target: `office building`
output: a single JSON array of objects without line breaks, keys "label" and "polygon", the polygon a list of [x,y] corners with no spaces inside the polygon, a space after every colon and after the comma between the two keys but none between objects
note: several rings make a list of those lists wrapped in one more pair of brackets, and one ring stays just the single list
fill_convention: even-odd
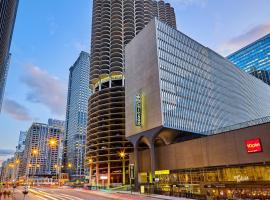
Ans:
[{"label": "office building", "polygon": [[1,109],[4,93],[6,81],[10,59],[11,54],[9,52],[12,36],[14,26],[15,22],[16,14],[19,0],[1,0],[0,3],[0,55],[0,111],[2,110]]},{"label": "office building", "polygon": [[27,131],[20,131],[18,145],[16,147],[16,152],[23,152],[25,148],[25,143],[26,139]]},{"label": "office building", "polygon": [[[197,177],[196,173],[202,173],[203,166],[208,174],[209,168],[218,166],[220,167],[237,165],[237,172],[231,173],[232,177],[237,175],[241,166],[251,163],[250,168],[259,163],[270,160],[269,151],[263,152],[259,149],[261,141],[265,149],[270,145],[268,141],[268,134],[270,118],[270,87],[266,84],[236,67],[231,62],[177,30],[156,19],[148,24],[125,48],[125,89],[126,93],[125,100],[126,134],[127,139],[132,142],[134,146],[133,163],[135,164],[136,184],[141,183],[152,182],[158,178],[163,181],[163,190],[171,190],[170,185],[176,184],[178,189],[186,192],[199,193],[206,184]],[[246,179],[245,173],[241,172],[238,179]],[[167,169],[178,173],[171,173],[169,182]],[[214,168],[214,172],[213,180],[218,173],[218,169]],[[268,170],[269,166],[264,166],[261,170]],[[263,153],[255,155],[252,150]],[[192,184],[200,182],[195,188]],[[187,176],[188,170],[193,175]],[[220,181],[208,180],[212,183]]]},{"label": "office building", "polygon": [[248,73],[249,73],[260,79],[266,83],[270,85],[270,81],[269,77],[270,71],[270,34],[267,34],[267,35],[244,47],[234,53],[233,53],[227,57],[228,59],[241,69]]},{"label": "office building", "polygon": [[59,126],[50,126],[46,124],[34,122],[31,126],[27,132],[25,148],[22,161],[22,171],[25,173],[22,175],[24,179],[37,179],[43,177],[43,178],[48,177],[52,178],[58,175],[62,166],[62,151],[63,146],[62,145],[64,134],[63,127]]},{"label": "office building", "polygon": [[84,174],[85,144],[86,139],[87,119],[87,113],[88,99],[90,95],[89,80],[90,63],[89,62],[89,54],[85,52],[81,52],[78,58],[71,68],[70,68],[68,92],[66,112],[66,144],[64,156],[64,160],[65,166],[69,168],[68,171],[71,179],[84,179]]},{"label": "office building", "polygon": [[132,151],[132,146],[125,138],[125,108],[124,99],[125,95],[124,86],[124,48],[144,27],[154,16],[159,18],[171,26],[176,27],[175,15],[174,10],[169,4],[163,1],[141,0],[115,0],[111,1],[93,0],[92,30],[91,45],[90,82],[93,93],[89,99],[88,112],[87,145],[87,160],[91,168],[90,180],[96,184],[101,183],[100,177],[106,177],[105,184],[110,187],[115,183],[121,184],[124,180],[122,174],[122,161],[119,155],[120,152],[128,152]]}]

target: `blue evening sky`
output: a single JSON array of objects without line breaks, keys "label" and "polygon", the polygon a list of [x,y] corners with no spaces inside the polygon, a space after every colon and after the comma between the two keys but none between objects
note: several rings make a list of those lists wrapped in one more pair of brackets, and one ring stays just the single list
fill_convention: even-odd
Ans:
[{"label": "blue evening sky", "polygon": [[[48,118],[65,119],[66,92],[67,88],[69,68],[74,62],[82,49],[89,52],[90,46],[91,14],[92,0],[20,0],[11,48],[12,60],[8,75],[4,104],[0,118],[0,162],[7,153],[5,150],[14,150],[18,140],[19,131],[28,129],[33,121],[46,122]],[[270,32],[270,0],[168,0],[175,8],[176,12],[178,29],[199,42],[217,51],[224,56]]]}]

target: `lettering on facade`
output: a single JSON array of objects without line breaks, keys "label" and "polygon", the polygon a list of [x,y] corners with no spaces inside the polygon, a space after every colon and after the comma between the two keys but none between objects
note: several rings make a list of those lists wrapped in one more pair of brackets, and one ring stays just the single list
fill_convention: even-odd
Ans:
[{"label": "lettering on facade", "polygon": [[241,182],[245,181],[249,181],[249,177],[248,176],[236,175],[238,176],[234,176],[234,178],[238,183]]},{"label": "lettering on facade", "polygon": [[255,138],[257,139],[246,140],[245,142],[247,151],[249,153],[262,152],[262,147],[261,142],[259,138]]},{"label": "lettering on facade", "polygon": [[135,98],[135,125],[138,126],[142,126],[142,97],[141,93],[139,94],[137,94]]}]

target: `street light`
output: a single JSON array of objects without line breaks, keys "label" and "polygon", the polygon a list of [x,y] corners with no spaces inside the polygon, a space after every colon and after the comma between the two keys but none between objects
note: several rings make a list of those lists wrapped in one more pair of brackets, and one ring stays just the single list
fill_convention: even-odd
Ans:
[{"label": "street light", "polygon": [[[50,151],[49,153],[50,157],[50,166],[52,162],[52,160],[51,162],[52,158],[52,149],[59,147],[58,146],[58,142],[57,138],[50,138],[48,141],[48,143]],[[61,168],[61,164],[60,166],[58,155],[57,157],[57,163],[58,164],[54,165],[54,167],[56,170],[56,177],[58,177],[59,186],[60,184]]]},{"label": "street light", "polygon": [[122,150],[119,154],[119,155],[122,160],[122,180],[124,186],[125,184],[125,158],[126,154],[124,150]]},{"label": "street light", "polygon": [[72,164],[70,163],[68,163],[68,167],[67,165],[68,169],[70,169],[72,168]]},{"label": "street light", "polygon": [[92,180],[92,169],[93,159],[91,158],[89,158],[89,166],[90,164],[89,173],[89,183],[91,186]]},{"label": "street light", "polygon": [[54,138],[50,138],[49,141],[49,145],[52,149],[53,148],[57,146],[57,139]]},{"label": "street light", "polygon": [[37,176],[37,160],[39,152],[40,151],[36,148],[34,149],[32,149],[32,154],[35,158],[35,166],[34,164],[35,168],[34,170],[35,172],[35,176]]}]

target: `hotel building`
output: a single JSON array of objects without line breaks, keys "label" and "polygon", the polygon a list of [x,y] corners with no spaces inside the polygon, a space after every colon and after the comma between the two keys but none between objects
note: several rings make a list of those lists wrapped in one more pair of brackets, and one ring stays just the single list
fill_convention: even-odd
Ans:
[{"label": "hotel building", "polygon": [[150,22],[125,48],[125,88],[126,94],[125,98],[126,134],[127,139],[133,143],[134,152],[130,158],[131,162],[135,164],[135,186],[154,184],[153,191],[170,195],[187,196],[198,198],[209,196],[222,196],[243,195],[241,191],[248,195],[252,195],[251,190],[258,195],[263,195],[262,191],[265,191],[265,195],[270,195],[269,176],[264,173],[269,173],[270,151],[269,135],[270,115],[270,87],[256,78],[242,71],[225,58],[173,28],[155,19]]},{"label": "hotel building", "polygon": [[[148,0],[113,0],[109,1],[99,0],[93,0],[93,7],[92,26],[91,49],[90,74],[90,86],[93,93],[90,97],[88,107],[87,147],[86,152],[87,156],[86,160],[91,169],[90,179],[97,185],[101,182],[101,177],[106,177],[106,185],[110,186],[114,183],[119,184],[123,181],[122,170],[122,161],[119,155],[120,152],[132,152],[132,144],[127,141],[125,137],[125,110],[124,67],[124,48],[144,27],[153,17],[157,17],[171,26],[176,27],[175,15],[174,10],[170,5],[162,0],[158,1]],[[126,158],[125,168],[127,172],[128,167]]]}]

